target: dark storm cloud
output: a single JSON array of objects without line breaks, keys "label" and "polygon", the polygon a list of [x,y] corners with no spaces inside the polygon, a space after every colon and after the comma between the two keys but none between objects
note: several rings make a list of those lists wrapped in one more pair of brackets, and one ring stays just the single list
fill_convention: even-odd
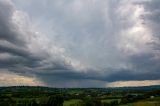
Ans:
[{"label": "dark storm cloud", "polygon": [[152,80],[159,80],[160,75],[158,74],[160,74],[157,69],[157,73],[153,72],[155,73],[137,73],[139,74],[135,73],[129,72],[133,70],[127,71],[129,70],[125,71],[124,70],[119,72],[118,72],[114,74],[112,74],[109,76],[103,79],[104,80],[111,82],[116,81],[129,81],[134,80],[132,81],[137,80],[142,81],[147,79]]},{"label": "dark storm cloud", "polygon": [[[145,24],[151,31],[152,37],[153,35],[152,41],[148,44],[147,45],[151,47],[150,50],[145,53],[141,54],[137,54],[130,57],[129,58],[129,62],[131,62],[133,66],[133,70],[135,70],[135,73],[132,75],[135,76],[135,79],[143,79],[143,80],[148,78],[149,79],[158,79],[160,78],[159,74],[160,60],[160,51],[159,47],[160,43],[160,29],[159,31],[160,25],[160,9],[159,4],[160,6],[160,1],[158,0],[152,0],[150,1],[144,2],[141,4],[140,2],[140,5],[144,6],[144,9],[146,13],[144,14],[142,19],[144,20]],[[137,73],[137,77],[136,75]],[[140,77],[141,76],[143,77]]]},{"label": "dark storm cloud", "polygon": [[[20,50],[21,48],[22,47],[18,46],[17,42],[21,42],[21,44],[25,45],[25,42],[24,42],[19,39],[18,38],[18,33],[16,32],[16,28],[13,24],[11,20],[12,20],[12,16],[14,11],[14,8],[10,1],[5,1],[1,0],[0,3],[0,53],[9,53],[15,55],[15,56],[8,60],[6,59],[1,60],[1,67],[6,67],[7,69],[7,67],[16,65],[17,63],[21,63],[22,59],[17,58],[16,56],[26,56],[28,53],[26,51],[22,50]],[[8,47],[10,46],[4,43],[9,42],[11,46],[16,44],[17,49],[10,47]]]},{"label": "dark storm cloud", "polygon": [[[34,73],[31,71],[44,70],[64,69],[71,67],[66,65],[69,63],[65,63],[65,59],[64,61],[62,57],[62,60],[58,59],[59,57],[54,61],[47,61],[48,57],[50,58],[50,55],[48,51],[41,51],[43,50],[38,51],[38,54],[29,49],[29,46],[31,45],[31,41],[29,41],[30,40],[34,39],[35,35],[36,36],[34,32],[32,32],[28,29],[22,29],[23,32],[21,32],[21,28],[22,26],[16,25],[19,23],[15,23],[15,20],[13,19],[14,15],[17,11],[16,11],[14,6],[11,2],[11,1],[0,0],[0,52],[1,56],[0,61],[0,68],[5,68],[11,70],[9,71],[14,71],[19,73],[23,73],[27,70],[22,68],[25,67],[27,67],[28,71],[29,69],[28,73]],[[36,47],[35,50],[39,49],[41,47]],[[41,69],[36,69],[37,67],[41,67]],[[50,64],[51,66],[49,67],[46,65]],[[20,22],[23,21],[27,21],[25,20],[20,20]],[[29,40],[27,38],[26,36],[29,36]],[[16,18],[18,17],[17,15]],[[27,28],[29,27],[24,27]]]},{"label": "dark storm cloud", "polygon": [[13,24],[11,20],[12,20],[12,17],[14,10],[13,4],[7,0],[8,1],[5,1],[1,0],[0,3],[0,15],[1,13],[0,18],[0,36],[1,40],[5,40],[10,42],[14,44],[15,44],[19,45],[18,44],[22,46],[24,43],[25,42],[21,39],[19,39],[19,37],[16,26],[14,25]]},{"label": "dark storm cloud", "polygon": [[160,30],[159,32],[160,22],[160,6],[159,8],[160,1],[158,0],[152,0],[149,2],[144,3],[144,6],[147,12],[146,16],[145,14],[146,21],[147,19],[148,24],[152,30],[154,35],[155,36],[159,38],[160,40],[160,34],[159,36]]},{"label": "dark storm cloud", "polygon": [[61,72],[51,73],[37,73],[37,75],[39,78],[39,79],[44,81],[48,86],[61,87],[105,87],[108,82],[123,81],[136,81],[134,80],[142,81],[147,79],[148,80],[159,80],[160,74],[158,70],[157,71],[156,73],[139,73],[139,74],[132,72],[134,70],[119,70],[118,72],[108,75],[108,73],[103,73],[103,75],[98,72],[91,72],[85,73],[79,72],[67,71],[65,70]]},{"label": "dark storm cloud", "polygon": [[[160,43],[159,40],[160,36],[159,34],[160,10],[159,6],[160,4],[159,0],[146,1],[133,3],[126,0],[121,1],[113,0],[100,1],[92,0],[81,1],[79,0],[69,2],[65,0],[60,1],[58,0],[50,1],[52,0],[41,1],[37,0],[31,1],[13,0],[13,2],[6,0],[0,0],[0,71],[5,70],[26,76],[30,75],[36,77],[41,81],[46,83],[47,86],[62,87],[104,87],[107,82],[135,80],[158,80],[160,76],[159,70],[160,66],[160,51],[159,47]],[[38,29],[38,32],[34,31]]]}]

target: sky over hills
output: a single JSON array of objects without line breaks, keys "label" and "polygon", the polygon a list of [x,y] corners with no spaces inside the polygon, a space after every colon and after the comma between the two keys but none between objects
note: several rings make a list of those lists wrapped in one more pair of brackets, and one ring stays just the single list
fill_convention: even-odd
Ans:
[{"label": "sky over hills", "polygon": [[136,86],[155,85],[160,84],[160,26],[160,0],[81,0],[0,0],[0,86],[21,85],[39,85],[57,87],[97,87],[120,86]]}]

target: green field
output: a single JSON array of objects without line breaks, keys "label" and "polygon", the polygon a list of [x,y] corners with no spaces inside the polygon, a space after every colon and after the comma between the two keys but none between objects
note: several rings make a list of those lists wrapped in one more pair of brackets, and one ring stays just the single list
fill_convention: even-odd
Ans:
[{"label": "green field", "polygon": [[160,106],[160,97],[157,97],[153,98],[151,100],[151,98],[140,101],[134,103],[130,103],[123,105],[119,105],[122,106]]},{"label": "green field", "polygon": [[120,102],[122,100],[120,99],[105,99],[101,100],[102,103],[106,102],[109,103],[113,101],[117,101]]},{"label": "green field", "polygon": [[121,106],[160,106],[160,103],[159,102],[155,102],[143,101],[145,102],[141,102],[131,103],[123,105],[118,105]]},{"label": "green field", "polygon": [[68,106],[73,105],[83,100],[77,99],[70,99],[72,100],[64,101],[63,106]]}]

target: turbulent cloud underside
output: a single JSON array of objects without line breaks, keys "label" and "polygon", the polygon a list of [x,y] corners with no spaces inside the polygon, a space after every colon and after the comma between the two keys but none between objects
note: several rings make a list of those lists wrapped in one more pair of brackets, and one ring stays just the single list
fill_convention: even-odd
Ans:
[{"label": "turbulent cloud underside", "polygon": [[[159,80],[160,76],[160,34],[160,23],[160,0],[144,0],[140,2],[136,0],[100,0],[102,1],[96,0],[70,0],[72,1],[62,0],[0,0],[0,77],[0,86],[17,85],[42,85],[56,87],[92,87],[125,86],[157,85],[160,84]],[[134,85],[130,85],[131,82]]]}]

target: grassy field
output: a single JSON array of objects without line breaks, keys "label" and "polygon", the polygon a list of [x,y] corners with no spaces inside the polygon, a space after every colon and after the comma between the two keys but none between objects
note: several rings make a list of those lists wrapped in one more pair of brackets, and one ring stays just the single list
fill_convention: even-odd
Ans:
[{"label": "grassy field", "polygon": [[74,104],[81,101],[80,99],[70,99],[72,100],[64,101],[63,106],[71,106],[69,105]]},{"label": "grassy field", "polygon": [[154,102],[144,101],[140,101],[142,102],[131,103],[123,105],[119,105],[122,106],[160,106],[160,103],[158,102]]},{"label": "grassy field", "polygon": [[105,103],[103,102],[109,103],[113,101],[116,101],[117,100],[119,103],[121,99],[103,99],[102,101],[101,99],[101,102]]},{"label": "grassy field", "polygon": [[129,103],[124,105],[119,105],[122,106],[160,106],[160,97],[154,97],[156,98],[151,98],[137,102],[133,103]]}]

